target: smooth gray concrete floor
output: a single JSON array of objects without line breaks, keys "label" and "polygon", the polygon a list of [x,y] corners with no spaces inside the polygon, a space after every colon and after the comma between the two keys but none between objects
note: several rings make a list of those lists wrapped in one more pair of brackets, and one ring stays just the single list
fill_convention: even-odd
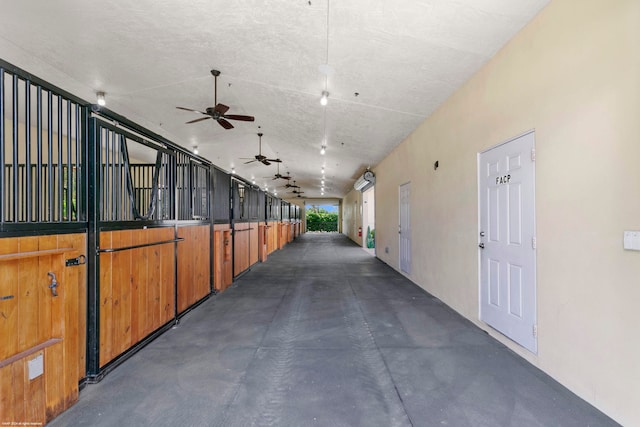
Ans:
[{"label": "smooth gray concrete floor", "polygon": [[225,292],[210,299],[183,318],[178,327],[167,332],[106,376],[101,383],[85,387],[77,404],[52,422],[52,426],[477,426],[609,426],[617,424],[516,355],[455,312],[339,234],[306,234],[254,267]]}]

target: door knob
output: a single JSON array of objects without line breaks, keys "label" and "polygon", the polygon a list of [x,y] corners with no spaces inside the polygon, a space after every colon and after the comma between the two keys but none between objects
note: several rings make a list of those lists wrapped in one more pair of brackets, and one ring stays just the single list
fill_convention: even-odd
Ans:
[{"label": "door knob", "polygon": [[484,237],[485,236],[485,232],[483,231],[482,231],[478,234],[480,234],[480,237]]},{"label": "door knob", "polygon": [[478,246],[480,247],[478,248],[484,249],[485,247],[484,243],[480,243]]}]

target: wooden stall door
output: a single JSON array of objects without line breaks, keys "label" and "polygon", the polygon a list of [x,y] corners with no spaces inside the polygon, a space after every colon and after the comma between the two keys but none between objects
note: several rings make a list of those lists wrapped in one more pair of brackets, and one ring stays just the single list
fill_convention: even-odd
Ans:
[{"label": "wooden stall door", "polygon": [[115,252],[105,252],[100,255],[100,366],[102,367],[172,319],[175,313],[175,250],[174,243],[156,244],[173,240],[175,230],[171,227],[110,231],[101,232],[100,239],[101,247],[108,249],[115,249],[141,245],[153,245]]},{"label": "wooden stall door", "polygon": [[178,237],[185,240],[178,243],[178,312],[181,313],[189,307],[209,294],[211,289],[210,284],[210,262],[209,258],[210,248],[210,225],[178,227]]},{"label": "wooden stall door", "polygon": [[251,223],[239,223],[234,225],[234,231],[233,229],[234,239],[233,251],[234,255],[233,272],[235,277],[249,268],[250,264],[249,253],[250,249],[249,245],[250,241],[250,233]]},{"label": "wooden stall door", "polygon": [[219,292],[224,290],[232,284],[233,277],[232,264],[232,257],[233,251],[232,244],[231,231],[228,224],[214,225],[214,289]]},{"label": "wooden stall door", "polygon": [[249,231],[249,265],[252,266],[259,261],[259,249],[260,251],[259,242],[259,230],[258,223],[251,223]]},{"label": "wooden stall door", "polygon": [[269,222],[267,226],[267,254],[271,254],[278,249],[279,227],[277,222]]},{"label": "wooden stall door", "polygon": [[2,340],[0,347],[0,424],[12,425],[45,424],[78,400],[78,382],[85,375],[86,319],[86,272],[84,264],[67,266],[66,260],[76,259],[85,254],[86,242],[84,234],[0,238],[0,336]]},{"label": "wooden stall door", "polygon": [[260,224],[258,228],[259,228],[258,237],[258,254],[260,262],[265,262],[267,259],[268,250],[267,249],[267,240],[268,242],[267,233],[268,229],[266,224]]}]

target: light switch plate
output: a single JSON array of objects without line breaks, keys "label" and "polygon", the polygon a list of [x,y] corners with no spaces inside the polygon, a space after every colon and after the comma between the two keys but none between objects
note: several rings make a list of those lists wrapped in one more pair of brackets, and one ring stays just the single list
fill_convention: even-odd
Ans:
[{"label": "light switch plate", "polygon": [[626,250],[633,250],[640,251],[640,231],[624,231],[623,242],[623,248]]}]

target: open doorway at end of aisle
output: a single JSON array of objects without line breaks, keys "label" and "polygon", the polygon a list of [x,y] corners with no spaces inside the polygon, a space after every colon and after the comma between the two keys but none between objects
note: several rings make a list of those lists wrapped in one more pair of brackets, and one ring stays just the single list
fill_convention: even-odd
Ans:
[{"label": "open doorway at end of aisle", "polygon": [[338,232],[339,216],[339,202],[324,201],[317,203],[311,203],[307,202],[305,209],[307,232]]},{"label": "open doorway at end of aisle", "polygon": [[374,187],[372,187],[363,192],[362,226],[363,236],[362,242],[363,248],[371,254],[375,256],[376,252],[375,245],[375,194]]}]

